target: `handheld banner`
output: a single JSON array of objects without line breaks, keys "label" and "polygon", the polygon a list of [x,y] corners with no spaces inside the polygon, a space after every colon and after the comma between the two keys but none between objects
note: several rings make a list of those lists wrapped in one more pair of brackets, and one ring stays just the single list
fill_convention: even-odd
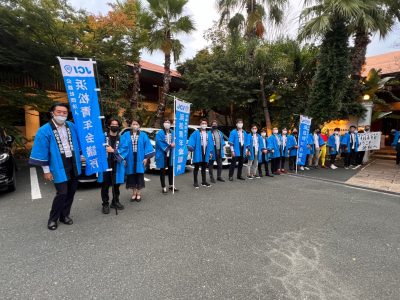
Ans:
[{"label": "handheld banner", "polygon": [[308,141],[308,136],[310,131],[311,121],[313,119],[301,115],[300,118],[299,134],[298,141],[299,147],[297,157],[297,164],[301,166],[305,165],[308,152],[308,147],[307,149]]},{"label": "handheld banner", "polygon": [[175,99],[174,103],[175,107],[175,140],[176,148],[175,146],[174,165],[174,176],[182,175],[185,171],[188,152],[187,146],[188,132],[188,128],[190,116],[190,103],[185,102]]},{"label": "handheld banner", "polygon": [[380,148],[381,141],[381,137],[382,133],[380,132],[367,132],[363,133],[358,133],[359,143],[358,151],[379,150]]},{"label": "handheld banner", "polygon": [[107,155],[104,145],[104,135],[101,124],[99,103],[93,66],[96,61],[70,60],[58,58],[59,60],[69,101],[82,152],[86,160],[86,175],[90,175],[96,173],[108,170]]}]

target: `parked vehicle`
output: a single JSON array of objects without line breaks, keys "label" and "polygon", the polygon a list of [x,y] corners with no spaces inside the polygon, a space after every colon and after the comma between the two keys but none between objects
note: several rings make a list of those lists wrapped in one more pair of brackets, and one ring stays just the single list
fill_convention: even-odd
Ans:
[{"label": "parked vehicle", "polygon": [[16,164],[14,155],[13,144],[15,140],[13,136],[7,135],[4,129],[0,127],[0,190],[7,191],[11,192],[16,190]]}]

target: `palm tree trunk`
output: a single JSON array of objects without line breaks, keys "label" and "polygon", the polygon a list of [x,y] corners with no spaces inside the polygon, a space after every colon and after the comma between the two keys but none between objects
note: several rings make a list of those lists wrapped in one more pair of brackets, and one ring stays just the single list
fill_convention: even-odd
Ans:
[{"label": "palm tree trunk", "polygon": [[140,77],[141,67],[139,63],[135,63],[133,67],[133,81],[132,94],[130,100],[130,107],[133,112],[134,112],[137,110],[139,101],[140,85]]},{"label": "palm tree trunk", "polygon": [[154,128],[160,128],[164,117],[167,101],[167,94],[169,93],[171,78],[170,68],[171,62],[171,53],[165,53],[164,71],[163,78],[163,87],[162,94],[160,97],[156,115],[155,121],[153,125]]},{"label": "palm tree trunk", "polygon": [[[368,46],[371,41],[370,37],[370,33],[363,30],[357,30],[355,36],[354,43],[354,47],[351,59],[351,64],[352,70],[351,75],[354,82],[354,87],[355,97],[360,98],[362,95],[362,87],[361,83],[362,75],[362,71],[363,67],[366,62],[366,54]],[[355,99],[358,100],[360,99]]]},{"label": "palm tree trunk", "polygon": [[265,88],[264,77],[262,74],[260,77],[260,84],[261,94],[263,106],[263,110],[266,124],[267,133],[269,136],[272,132],[272,127],[269,110],[268,107],[268,100],[265,93]]}]

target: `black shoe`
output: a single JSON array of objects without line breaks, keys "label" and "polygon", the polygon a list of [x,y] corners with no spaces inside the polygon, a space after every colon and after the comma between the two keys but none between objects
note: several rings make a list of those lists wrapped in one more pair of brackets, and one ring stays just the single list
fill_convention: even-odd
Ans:
[{"label": "black shoe", "polygon": [[198,183],[194,183],[193,186],[197,189],[199,189],[199,184]]},{"label": "black shoe", "polygon": [[248,178],[247,179],[251,180],[255,178],[254,177],[250,175],[246,177]]},{"label": "black shoe", "polygon": [[117,202],[112,202],[110,206],[110,208],[114,209],[116,208],[118,210],[123,210],[124,208],[124,207],[119,201]]},{"label": "black shoe", "polygon": [[259,174],[258,177],[261,178],[265,175],[262,174]]},{"label": "black shoe", "polygon": [[67,225],[71,225],[73,224],[73,220],[69,217],[62,217],[64,218],[60,218],[60,222]]},{"label": "black shoe", "polygon": [[53,231],[57,229],[58,226],[57,223],[58,222],[50,221],[48,223],[48,229]]},{"label": "black shoe", "polygon": [[107,203],[107,205],[103,205],[102,209],[102,213],[105,214],[109,214],[110,212],[110,207]]},{"label": "black shoe", "polygon": [[216,181],[224,182],[226,181],[222,178],[220,177],[216,179],[218,180]]},{"label": "black shoe", "polygon": [[241,176],[236,178],[239,180],[244,180],[246,179]]},{"label": "black shoe", "polygon": [[164,195],[168,193],[167,189],[165,186],[163,189],[162,187],[162,192]]},{"label": "black shoe", "polygon": [[229,177],[229,181],[233,181],[233,177]]},{"label": "black shoe", "polygon": [[169,188],[170,191],[178,192],[179,190],[180,189],[174,188],[171,186]]},{"label": "black shoe", "polygon": [[274,177],[274,175],[268,173],[266,176],[269,177]]},{"label": "black shoe", "polygon": [[207,182],[200,184],[205,187],[212,187],[210,186],[212,185]]}]

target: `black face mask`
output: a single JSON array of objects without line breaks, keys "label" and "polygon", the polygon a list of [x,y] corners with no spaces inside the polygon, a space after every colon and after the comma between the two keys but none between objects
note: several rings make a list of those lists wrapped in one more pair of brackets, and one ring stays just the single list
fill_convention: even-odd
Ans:
[{"label": "black face mask", "polygon": [[212,127],[213,130],[217,130],[218,128],[218,126],[214,125]]},{"label": "black face mask", "polygon": [[299,133],[297,132],[293,132],[294,135],[297,135]]},{"label": "black face mask", "polygon": [[119,126],[110,126],[110,128],[111,132],[115,133],[119,131]]}]

